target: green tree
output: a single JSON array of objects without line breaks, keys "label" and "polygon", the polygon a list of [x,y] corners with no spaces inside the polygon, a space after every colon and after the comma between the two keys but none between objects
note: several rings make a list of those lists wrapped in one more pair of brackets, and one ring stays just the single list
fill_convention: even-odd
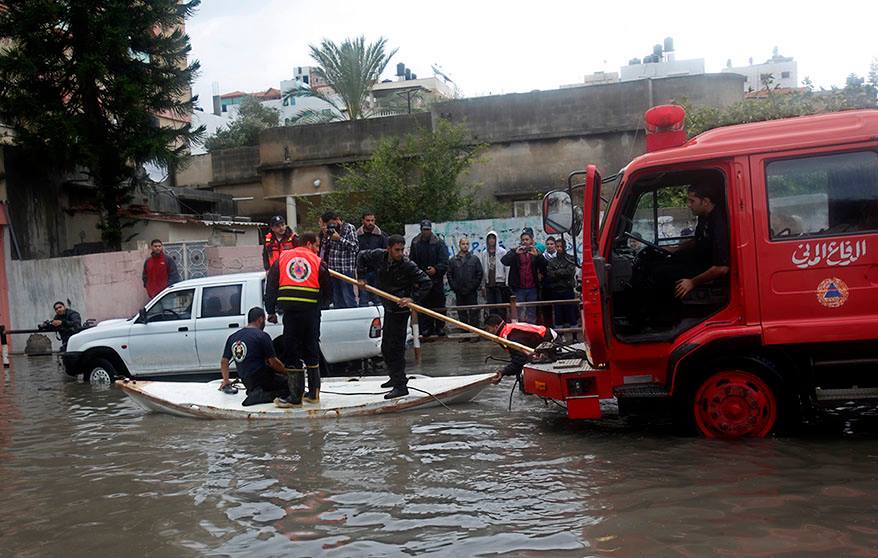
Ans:
[{"label": "green tree", "polygon": [[173,170],[187,153],[189,144],[203,133],[203,128],[193,129],[188,125],[159,125],[158,115],[190,115],[196,98],[191,97],[191,83],[199,68],[198,62],[187,62],[191,46],[182,26],[198,5],[200,0],[89,0],[19,0],[5,3],[0,15],[0,99],[0,119],[13,130],[15,143],[38,155],[42,161],[61,172],[84,169],[96,187],[101,216],[102,241],[111,249],[120,249],[122,229],[119,207],[128,201],[140,167],[147,161]]},{"label": "green tree", "polygon": [[476,186],[468,186],[461,181],[461,176],[483,153],[485,145],[472,143],[465,127],[454,125],[444,120],[438,120],[434,131],[426,130],[400,138],[387,138],[380,141],[369,160],[346,166],[337,183],[339,191],[324,199],[323,206],[331,206],[350,218],[359,216],[365,209],[378,214],[382,229],[389,233],[404,233],[405,223],[416,223],[425,218],[437,221],[489,217],[494,208],[492,202],[481,202],[475,199]]},{"label": "green tree", "polygon": [[376,42],[366,44],[364,36],[353,39],[347,38],[339,45],[328,39],[324,39],[319,46],[309,45],[312,57],[318,65],[316,72],[319,78],[331,88],[342,102],[338,103],[334,97],[306,87],[298,88],[287,92],[287,96],[303,96],[319,98],[331,106],[329,113],[307,109],[298,113],[293,121],[294,124],[306,124],[340,120],[356,120],[368,117],[372,109],[368,102],[371,90],[398,49],[386,53],[387,39],[380,37]]},{"label": "green tree", "polygon": [[209,151],[220,149],[258,144],[259,132],[265,129],[279,126],[279,112],[275,109],[265,106],[256,98],[249,96],[242,100],[237,117],[224,128],[219,129],[213,136],[208,137],[205,143],[205,148]]}]

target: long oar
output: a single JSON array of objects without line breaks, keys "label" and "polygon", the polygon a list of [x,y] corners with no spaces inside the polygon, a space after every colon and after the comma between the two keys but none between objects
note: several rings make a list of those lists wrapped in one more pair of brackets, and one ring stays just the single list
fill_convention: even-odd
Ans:
[{"label": "long oar", "polygon": [[[414,303],[410,303],[409,308],[414,309],[416,312],[421,313],[456,326],[494,342],[509,349],[513,349],[528,355],[532,354],[534,350],[524,345],[497,336],[475,327]],[[330,269],[329,272],[333,278],[345,281],[374,294],[398,304],[401,298],[366,284],[364,287],[360,287],[357,280]]]}]

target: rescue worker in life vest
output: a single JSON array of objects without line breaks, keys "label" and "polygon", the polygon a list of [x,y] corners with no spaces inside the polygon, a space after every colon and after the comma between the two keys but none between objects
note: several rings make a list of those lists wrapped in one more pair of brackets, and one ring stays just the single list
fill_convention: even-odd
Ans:
[{"label": "rescue worker in life vest", "polygon": [[[506,323],[499,315],[491,314],[486,317],[484,330],[500,337],[526,346],[534,349],[542,343],[554,341],[557,337],[557,333],[550,328],[523,322],[513,323]],[[510,354],[511,361],[498,372],[494,379],[494,384],[499,383],[502,378],[508,376],[515,376],[519,378],[527,359],[527,355],[519,351],[507,349]]]},{"label": "rescue worker in life vest", "polygon": [[383,298],[385,308],[381,350],[390,378],[380,387],[393,389],[383,397],[389,399],[408,395],[405,356],[406,335],[410,313],[407,306],[412,302],[420,303],[430,292],[434,284],[429,276],[413,262],[404,256],[405,238],[400,235],[391,235],[388,239],[388,248],[361,251],[358,255],[357,270],[359,289],[365,289],[366,285],[365,277],[373,272],[376,279],[376,288],[401,298],[399,305]]},{"label": "rescue worker in life vest", "polygon": [[308,382],[308,392],[303,399],[309,403],[318,403],[320,384],[319,364],[320,354],[319,340],[320,332],[320,300],[331,284],[328,270],[318,257],[319,243],[316,235],[310,231],[301,236],[302,246],[283,252],[267,273],[266,284],[266,310],[269,314],[268,321],[277,324],[276,308],[279,304],[283,312],[283,353],[282,358],[288,377],[290,392],[289,398],[277,398],[274,402],[276,406],[283,408],[301,406],[305,387],[304,375],[307,368]]},{"label": "rescue worker in life vest", "polygon": [[270,218],[270,230],[265,236],[263,248],[263,263],[265,271],[270,269],[271,265],[275,263],[283,251],[290,250],[301,245],[299,237],[286,225],[284,217],[277,215]]}]

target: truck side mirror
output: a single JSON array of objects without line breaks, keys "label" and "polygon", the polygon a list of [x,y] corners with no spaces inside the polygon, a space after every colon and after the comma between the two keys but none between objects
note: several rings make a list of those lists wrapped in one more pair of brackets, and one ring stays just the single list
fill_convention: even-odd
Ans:
[{"label": "truck side mirror", "polygon": [[572,231],[574,227],[574,208],[569,194],[565,191],[553,191],[546,194],[543,200],[542,212],[543,216],[543,229],[546,234],[557,234],[566,233]]}]

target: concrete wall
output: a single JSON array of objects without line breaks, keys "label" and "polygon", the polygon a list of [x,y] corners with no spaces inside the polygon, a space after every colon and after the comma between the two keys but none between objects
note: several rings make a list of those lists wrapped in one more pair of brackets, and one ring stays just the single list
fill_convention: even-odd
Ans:
[{"label": "concrete wall", "polygon": [[[9,279],[9,318],[1,320],[8,329],[30,329],[53,316],[52,304],[55,300],[70,301],[71,307],[79,311],[83,318],[100,320],[133,316],[148,300],[141,278],[143,262],[148,255],[148,249],[37,260],[6,260]],[[207,251],[209,276],[262,270],[261,246],[255,245],[232,247],[210,247]],[[11,336],[15,350],[23,350],[27,334]],[[60,344],[52,334],[53,346],[57,349]]]},{"label": "concrete wall", "polygon": [[[614,173],[644,150],[643,113],[653,105],[684,100],[700,105],[724,106],[741,100],[743,77],[733,74],[707,74],[627,82],[554,90],[457,100],[434,104],[432,112],[348,122],[274,128],[260,133],[260,145],[213,152],[211,188],[238,196],[253,196],[255,200],[238,203],[242,215],[263,218],[286,211],[282,200],[286,195],[311,196],[334,191],[334,180],[344,163],[367,159],[382,138],[403,136],[432,126],[439,117],[469,127],[473,140],[489,146],[482,160],[474,165],[464,180],[480,186],[480,195],[508,200],[530,196],[563,185],[569,172],[593,161],[607,174]],[[313,187],[318,178],[321,186]]]},{"label": "concrete wall", "polygon": [[260,156],[258,145],[218,150],[211,153],[212,177],[211,181],[212,185],[232,183],[242,183],[258,181],[257,168],[259,164]]},{"label": "concrete wall", "polygon": [[266,130],[260,133],[259,159],[263,169],[285,164],[292,167],[320,165],[352,161],[368,158],[379,141],[386,137],[402,136],[421,128],[429,129],[432,125],[430,113],[417,113],[415,114],[325,124],[283,127]]},{"label": "concrete wall", "polygon": [[178,170],[176,174],[176,185],[180,187],[207,187],[210,182],[213,178],[212,156],[208,153],[194,155],[188,159],[186,165],[182,170]]}]

